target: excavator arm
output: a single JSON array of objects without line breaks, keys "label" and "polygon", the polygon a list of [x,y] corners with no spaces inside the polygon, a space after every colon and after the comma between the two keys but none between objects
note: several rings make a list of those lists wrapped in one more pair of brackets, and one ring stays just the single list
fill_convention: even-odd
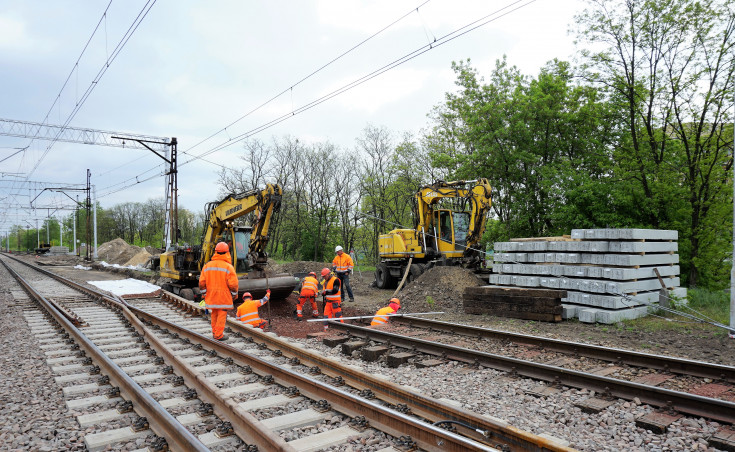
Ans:
[{"label": "excavator arm", "polygon": [[253,190],[237,194],[232,194],[220,201],[207,204],[206,209],[208,220],[202,239],[202,250],[199,262],[200,269],[211,259],[216,244],[222,237],[225,230],[232,228],[236,219],[251,212],[256,211],[248,249],[248,262],[252,268],[261,269],[267,262],[267,255],[265,251],[269,237],[268,232],[273,214],[279,210],[282,194],[282,188],[276,184],[268,184],[264,190]]},{"label": "excavator arm", "polygon": [[438,181],[433,184],[421,187],[416,196],[416,213],[417,224],[415,230],[430,234],[440,226],[435,223],[435,205],[443,199],[452,198],[467,200],[470,204],[469,213],[469,226],[466,247],[470,248],[479,243],[486,224],[486,215],[491,206],[491,188],[487,179],[484,178],[472,181]]}]

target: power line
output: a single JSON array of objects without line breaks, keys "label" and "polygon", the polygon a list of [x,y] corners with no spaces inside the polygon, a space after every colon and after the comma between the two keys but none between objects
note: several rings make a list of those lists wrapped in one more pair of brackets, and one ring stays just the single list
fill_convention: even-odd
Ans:
[{"label": "power line", "polygon": [[[229,127],[231,127],[272,102],[284,94],[290,91],[323,70],[352,52],[394,25],[418,10],[431,0],[426,0],[419,5],[368,37],[332,59],[280,92],[230,123],[226,126],[198,142],[186,150],[181,152],[186,154],[193,149],[223,132],[226,132]],[[140,159],[137,159],[121,165],[106,172],[99,175],[106,174],[136,161]],[[212,161],[204,160],[206,162],[226,169],[226,166]]]},{"label": "power line", "polygon": [[[103,76],[120,53],[148,13],[155,4],[157,0],[148,0],[136,17],[113,51],[107,58],[93,80],[82,95],[81,99],[77,101],[75,107],[69,115],[53,140],[47,147],[41,156],[27,175],[26,180],[32,175],[47,155],[64,130],[76,115],[82,107]],[[82,56],[87,48],[90,42],[106,15],[112,1],[111,1],[86,44],[82,52]],[[79,58],[61,89],[63,91],[75,70],[78,68]],[[46,116],[46,120],[57,101],[55,100]],[[60,98],[61,92],[60,92],[56,99]]]},{"label": "power line", "polygon": [[[306,111],[370,80],[425,53],[492,22],[535,2],[537,0],[517,0],[465,25],[399,58],[388,64],[353,81],[290,112],[265,123],[226,141],[198,155],[194,155],[188,160],[178,166],[182,166],[197,160],[201,160],[226,169],[224,165],[205,160],[204,157],[237,143],[278,124],[296,115]],[[231,125],[237,122],[281,95],[292,88],[288,88],[275,96],[270,100],[253,110],[247,113]],[[189,149],[189,151],[200,144],[227,129],[229,125]],[[108,195],[138,184],[136,183],[107,194]],[[186,151],[183,151],[186,155],[192,155]]]},{"label": "power line", "polygon": [[[230,146],[278,124],[296,115],[304,112],[314,107],[356,87],[433,49],[441,46],[474,30],[520,9],[536,1],[537,0],[518,0],[481,18],[467,24],[437,39],[433,42],[420,47],[372,72],[361,77],[292,111],[254,128],[222,143],[184,162],[182,166]],[[515,7],[519,2],[524,4]]]},{"label": "power line", "polygon": [[156,0],[148,0],[126,32],[103,64],[95,77],[77,102],[74,108],[65,121],[55,137],[47,147],[42,155],[28,174],[29,178],[47,155],[62,133],[65,128],[77,114],[93,91],[98,85],[100,80],[120,53],[139,26],[150,10],[155,4]]},{"label": "power line", "polygon": [[273,101],[302,83],[358,48],[383,32],[413,13],[414,11],[418,13],[419,8],[427,4],[431,0],[426,0],[417,7],[412,9],[400,17],[365,39],[323,65],[287,88],[251,110],[215,133],[197,143],[182,153],[186,154],[196,147],[217,135],[225,131],[229,128]]}]

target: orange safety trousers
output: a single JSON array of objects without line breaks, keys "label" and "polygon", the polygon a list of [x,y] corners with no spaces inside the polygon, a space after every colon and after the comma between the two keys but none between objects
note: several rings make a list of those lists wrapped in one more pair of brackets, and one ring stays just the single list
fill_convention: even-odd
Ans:
[{"label": "orange safety trousers", "polygon": [[313,316],[318,316],[318,309],[314,293],[311,295],[301,295],[298,300],[296,307],[297,311],[297,315],[299,318],[303,317],[302,312],[303,305],[308,301],[312,307],[312,312]]},{"label": "orange safety trousers", "polygon": [[344,320],[340,319],[342,318],[341,301],[331,301],[327,300],[325,307],[324,313],[327,318],[338,318],[344,324]]},{"label": "orange safety trousers", "polygon": [[219,339],[223,337],[226,324],[227,313],[227,309],[210,309],[211,321],[212,332],[215,339]]}]

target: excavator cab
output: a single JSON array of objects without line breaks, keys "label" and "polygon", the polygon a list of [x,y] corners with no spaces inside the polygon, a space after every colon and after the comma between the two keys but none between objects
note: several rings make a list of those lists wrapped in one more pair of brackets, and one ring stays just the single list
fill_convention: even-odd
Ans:
[{"label": "excavator cab", "polygon": [[463,251],[466,247],[470,221],[469,212],[457,212],[447,209],[439,209],[434,212],[434,224],[439,226],[436,232],[438,240],[439,252],[446,252]]},{"label": "excavator cab", "polygon": [[248,227],[236,227],[234,229],[234,245],[232,248],[233,267],[234,265],[236,272],[240,273],[249,271],[250,269],[247,256],[252,228]]}]

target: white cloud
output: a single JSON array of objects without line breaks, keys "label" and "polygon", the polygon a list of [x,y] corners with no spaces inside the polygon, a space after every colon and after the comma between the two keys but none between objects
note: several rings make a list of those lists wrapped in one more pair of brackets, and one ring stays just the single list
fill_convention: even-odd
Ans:
[{"label": "white cloud", "polygon": [[0,15],[0,45],[0,50],[4,49],[16,51],[20,49],[26,49],[32,47],[33,42],[27,32],[25,22],[18,18],[12,17],[8,15]]},{"label": "white cloud", "polygon": [[[420,91],[431,75],[428,71],[400,67],[380,75],[375,79],[366,82],[335,98],[335,102],[343,108],[350,111],[361,111],[371,114],[381,109],[388,108],[416,92]],[[349,77],[337,81],[321,94],[324,94],[353,81],[356,77]]]}]

